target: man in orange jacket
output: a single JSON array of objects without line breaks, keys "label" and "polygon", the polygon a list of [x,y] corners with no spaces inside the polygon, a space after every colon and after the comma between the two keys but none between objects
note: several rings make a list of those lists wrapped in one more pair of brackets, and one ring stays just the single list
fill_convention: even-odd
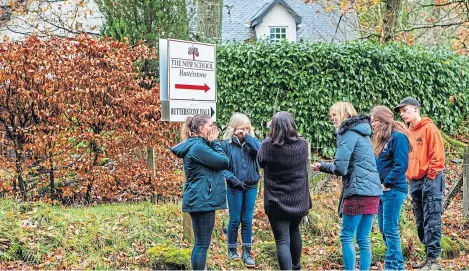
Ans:
[{"label": "man in orange jacket", "polygon": [[425,246],[426,252],[426,259],[424,263],[412,265],[414,269],[431,270],[441,270],[440,262],[442,221],[441,219],[442,211],[442,204],[445,188],[445,179],[443,173],[445,160],[444,145],[441,133],[432,120],[426,117],[421,117],[420,112],[420,103],[414,98],[408,97],[403,99],[399,105],[395,107],[395,111],[399,112],[401,117],[405,122],[410,124],[409,129],[410,137],[412,148],[409,159],[409,165],[406,174],[407,178],[410,182],[410,191],[412,199],[414,213],[416,220],[419,238]]}]

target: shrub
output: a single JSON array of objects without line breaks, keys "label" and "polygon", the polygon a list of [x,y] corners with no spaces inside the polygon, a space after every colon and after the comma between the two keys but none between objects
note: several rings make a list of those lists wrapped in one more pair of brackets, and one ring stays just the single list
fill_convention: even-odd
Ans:
[{"label": "shrub", "polygon": [[373,106],[381,104],[393,107],[405,96],[416,96],[422,103],[422,112],[433,119],[439,127],[449,134],[455,133],[464,120],[468,120],[469,97],[468,58],[445,51],[402,46],[394,44],[380,45],[365,42],[359,43],[312,43],[308,42],[294,43],[272,43],[259,42],[250,44],[234,43],[217,47],[218,117],[220,123],[226,124],[233,112],[243,112],[250,116],[255,127],[264,135],[267,131],[266,124],[271,118],[274,112],[286,110],[294,114],[300,133],[311,140],[314,146],[322,147],[323,155],[332,156],[334,141],[333,129],[328,117],[329,106],[338,101],[348,101],[354,104],[359,112],[367,114]]},{"label": "shrub", "polygon": [[152,248],[147,251],[150,259],[150,263],[153,270],[165,270],[163,269],[172,270],[191,270],[191,264],[190,259],[191,253],[190,249],[178,249],[174,247],[165,245],[160,245]]}]

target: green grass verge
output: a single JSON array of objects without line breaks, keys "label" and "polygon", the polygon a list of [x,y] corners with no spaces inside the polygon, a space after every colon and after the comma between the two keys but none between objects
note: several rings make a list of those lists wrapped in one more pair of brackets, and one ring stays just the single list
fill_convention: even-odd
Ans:
[{"label": "green grass verge", "polygon": [[[161,269],[190,269],[190,252],[193,245],[182,241],[182,213],[178,204],[165,204],[155,205],[149,202],[102,205],[90,207],[66,207],[40,203],[20,203],[10,200],[0,200],[0,264],[18,261],[39,269],[140,269],[144,268]],[[302,264],[304,269],[341,269],[342,260],[339,236],[340,232],[340,219],[336,212],[336,195],[316,195],[313,199],[313,208],[308,217],[308,222],[301,225],[303,244]],[[278,269],[275,245],[266,217],[259,215],[254,218],[253,252],[259,269]],[[241,261],[228,262],[225,230],[228,220],[227,211],[218,212],[209,255],[208,264],[211,269],[246,269]],[[401,231],[402,249],[406,261],[416,261],[424,258],[424,249],[417,237],[410,202],[405,203],[401,218]],[[442,236],[442,258],[455,258],[468,247],[468,241]],[[371,238],[373,254],[373,264],[378,266],[383,263],[386,249],[375,222]]]}]

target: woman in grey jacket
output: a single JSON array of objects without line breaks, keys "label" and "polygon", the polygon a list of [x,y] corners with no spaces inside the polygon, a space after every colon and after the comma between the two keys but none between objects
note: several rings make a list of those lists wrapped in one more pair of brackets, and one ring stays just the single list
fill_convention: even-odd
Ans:
[{"label": "woman in grey jacket", "polygon": [[331,120],[336,128],[337,138],[337,148],[334,163],[313,163],[313,170],[342,176],[343,188],[339,206],[339,213],[342,217],[342,227],[340,236],[341,240],[344,265],[344,270],[355,270],[355,254],[354,235],[360,248],[360,270],[370,270],[372,255],[370,245],[370,237],[374,215],[378,212],[379,197],[382,193],[380,180],[376,166],[376,162],[370,137],[371,133],[370,117],[358,115],[352,104],[345,102],[338,102],[331,107],[330,112]]}]

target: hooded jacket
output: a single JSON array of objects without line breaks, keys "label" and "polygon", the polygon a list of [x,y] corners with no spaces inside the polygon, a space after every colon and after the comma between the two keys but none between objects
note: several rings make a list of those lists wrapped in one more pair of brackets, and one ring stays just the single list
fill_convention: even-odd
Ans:
[{"label": "hooded jacket", "polygon": [[418,180],[427,177],[430,179],[434,179],[437,177],[438,173],[443,171],[445,162],[444,143],[440,132],[432,120],[424,116],[421,121],[414,127],[410,126],[409,130],[412,149],[410,154],[409,165],[406,174],[407,180]]},{"label": "hooded jacket", "polygon": [[354,196],[378,196],[382,195],[381,181],[376,166],[376,159],[373,150],[372,143],[370,138],[371,132],[370,117],[361,115],[347,119],[342,123],[337,132],[337,149],[335,155],[334,163],[321,162],[320,171],[341,176],[342,176],[343,188],[339,210],[340,211],[344,199]]},{"label": "hooded jacket", "polygon": [[226,209],[226,192],[225,181],[223,171],[229,167],[229,160],[223,151],[218,140],[208,141],[201,137],[191,137],[171,148],[171,151],[180,158],[183,158],[186,181],[184,187],[182,209],[185,212],[193,212],[212,211],[220,209]]}]

